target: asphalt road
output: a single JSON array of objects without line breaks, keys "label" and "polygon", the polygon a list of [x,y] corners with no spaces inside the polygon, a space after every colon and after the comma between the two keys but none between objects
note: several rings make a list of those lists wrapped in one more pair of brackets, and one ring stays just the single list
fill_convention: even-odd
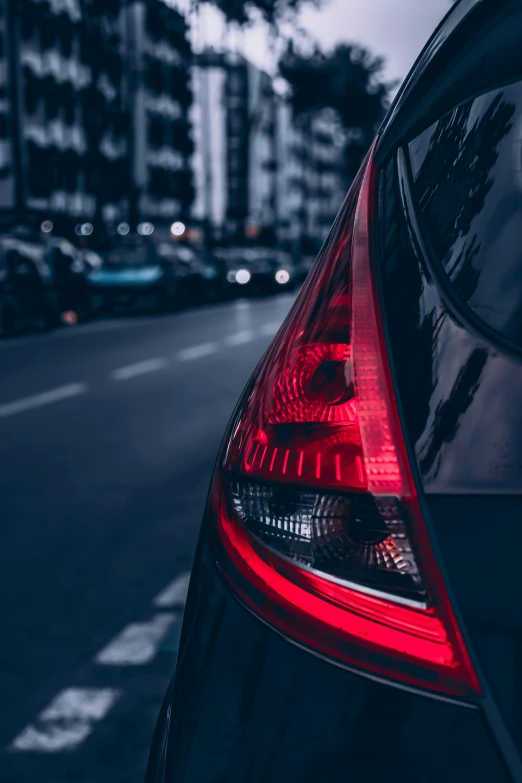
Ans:
[{"label": "asphalt road", "polygon": [[137,316],[97,322],[48,334],[0,341],[0,595],[2,599],[0,663],[0,782],[5,783],[137,783],[142,779],[155,718],[173,668],[186,587],[201,514],[216,451],[237,397],[292,302],[288,295],[270,299],[238,301],[166,316]]}]

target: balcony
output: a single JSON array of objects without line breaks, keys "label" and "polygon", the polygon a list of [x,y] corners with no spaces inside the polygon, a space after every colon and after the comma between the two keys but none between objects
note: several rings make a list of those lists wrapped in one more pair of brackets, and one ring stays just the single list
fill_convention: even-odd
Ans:
[{"label": "balcony", "polygon": [[36,77],[43,80],[50,76],[57,84],[69,83],[77,92],[84,89],[92,82],[91,68],[73,56],[66,58],[55,48],[39,51],[35,47],[26,43],[21,46],[20,57],[20,63],[25,67]]}]

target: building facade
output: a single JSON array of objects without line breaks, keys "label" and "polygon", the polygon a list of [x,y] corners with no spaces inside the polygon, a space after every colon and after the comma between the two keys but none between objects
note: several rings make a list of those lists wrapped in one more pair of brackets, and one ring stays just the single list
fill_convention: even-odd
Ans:
[{"label": "building facade", "polygon": [[194,153],[192,161],[194,175],[195,195],[192,212],[192,220],[199,226],[207,230],[209,239],[219,241],[224,237],[228,206],[230,199],[230,177],[229,164],[230,156],[227,100],[227,71],[225,55],[208,50],[195,57],[192,73],[192,81],[194,96],[191,113],[194,141]]},{"label": "building facade", "polygon": [[324,239],[344,197],[342,178],[343,135],[333,113],[325,112],[297,119],[289,102],[275,91],[271,77],[241,56],[208,50],[196,57],[193,78],[195,102],[192,112],[195,148],[193,163],[196,193],[192,217],[199,225],[207,225],[211,239],[230,243],[250,241],[271,245],[277,244],[299,252],[303,240],[318,244]]},{"label": "building facade", "polygon": [[193,151],[192,131],[189,114],[192,101],[191,74],[191,48],[186,17],[172,5],[157,0],[150,2],[134,2],[128,8],[126,20],[127,49],[129,56],[127,66],[128,89],[132,98],[132,177],[134,190],[131,196],[131,223],[145,220],[167,225],[176,220],[188,220],[194,195],[192,170],[190,162]]},{"label": "building facade", "polygon": [[60,233],[68,234],[87,220],[93,227],[94,236],[113,232],[121,221],[157,220],[167,222],[187,216],[193,196],[192,175],[189,160],[193,150],[188,112],[192,99],[190,84],[191,51],[185,14],[161,0],[0,0],[0,223],[22,222],[36,227],[42,220],[51,220]]},{"label": "building facade", "polygon": [[2,56],[0,63],[0,218],[37,224],[41,220],[50,218],[63,233],[70,233],[79,221],[101,222],[106,206],[118,211],[123,208],[127,186],[127,134],[128,120],[122,100],[122,45],[119,0],[45,0],[2,0],[1,15]]}]

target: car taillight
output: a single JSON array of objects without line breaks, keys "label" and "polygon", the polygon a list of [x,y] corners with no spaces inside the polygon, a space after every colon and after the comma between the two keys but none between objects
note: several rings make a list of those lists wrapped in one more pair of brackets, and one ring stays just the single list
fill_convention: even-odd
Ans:
[{"label": "car taillight", "polygon": [[355,181],[317,263],[279,334],[259,365],[243,397],[212,486],[211,502],[215,520],[216,555],[222,570],[237,595],[248,607],[285,635],[321,653],[376,674],[459,697],[480,692],[480,684],[470,660],[429,543],[403,441],[384,342],[378,294],[371,258],[375,168],[370,154]]}]

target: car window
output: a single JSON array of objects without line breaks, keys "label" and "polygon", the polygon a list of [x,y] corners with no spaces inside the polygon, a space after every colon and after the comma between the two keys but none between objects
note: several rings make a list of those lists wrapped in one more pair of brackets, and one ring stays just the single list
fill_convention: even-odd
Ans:
[{"label": "car window", "polygon": [[522,345],[522,83],[518,82],[486,93],[458,106],[415,138],[409,145],[414,195],[422,231],[435,259],[439,262],[457,294],[479,318],[502,335]]}]

